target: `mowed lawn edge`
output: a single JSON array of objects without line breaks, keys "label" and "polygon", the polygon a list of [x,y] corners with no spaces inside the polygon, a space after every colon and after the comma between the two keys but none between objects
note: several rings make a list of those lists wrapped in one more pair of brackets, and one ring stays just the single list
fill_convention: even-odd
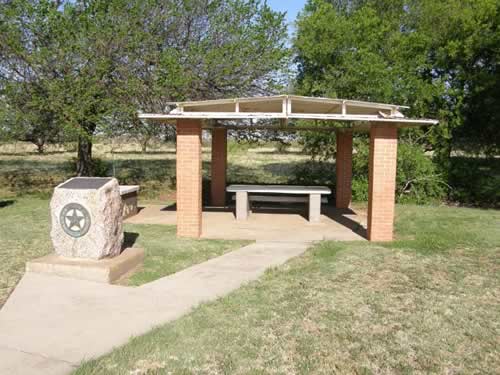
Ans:
[{"label": "mowed lawn edge", "polygon": [[133,339],[127,344],[98,359],[84,363],[74,374],[81,374],[228,373],[242,374],[279,373],[496,373],[500,372],[500,324],[497,317],[500,307],[500,211],[446,207],[398,206],[397,210],[397,240],[391,243],[345,242],[320,242],[300,257],[267,272],[263,277],[216,301],[202,305],[186,316]]}]

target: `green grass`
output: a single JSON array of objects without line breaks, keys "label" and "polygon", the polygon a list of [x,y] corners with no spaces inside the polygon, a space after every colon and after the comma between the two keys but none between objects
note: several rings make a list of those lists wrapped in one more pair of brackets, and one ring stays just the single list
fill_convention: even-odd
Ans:
[{"label": "green grass", "polygon": [[[45,255],[53,251],[49,233],[50,229],[49,202],[45,199],[39,199],[31,197],[19,197],[14,199],[0,199],[0,307],[4,304],[7,298],[24,273],[26,261]],[[134,239],[136,245],[144,248],[146,254],[143,267],[130,278],[122,282],[129,285],[140,285],[167,275],[217,256],[245,245],[249,241],[196,240],[176,238],[174,226],[145,225],[130,225],[126,224],[125,231],[127,240]]]},{"label": "green grass", "polygon": [[[72,176],[72,160],[75,156],[74,150],[68,151],[61,146],[49,146],[46,154],[39,155],[32,144],[20,142],[0,145],[0,206],[0,225],[0,307],[24,273],[25,261],[47,254],[52,251],[49,233],[50,227],[48,201],[55,186]],[[167,143],[147,153],[141,153],[137,145],[128,143],[121,145],[116,153],[111,153],[110,144],[98,143],[94,145],[94,156],[103,160],[109,166],[108,175],[116,176],[122,184],[141,184],[140,199],[163,204],[172,203],[175,198],[175,148]],[[139,233],[138,245],[147,249],[145,267],[128,281],[130,285],[137,285],[168,274],[240,246],[246,242],[176,240],[173,227],[135,226],[126,226],[127,231]],[[230,182],[286,182],[291,168],[297,163],[305,160],[307,156],[291,152],[283,154],[274,152],[270,149],[260,150],[238,145],[230,149],[229,156],[228,178]],[[203,172],[206,180],[209,174],[210,149],[203,149]],[[1,202],[13,202],[12,206]]]},{"label": "green grass", "polygon": [[249,243],[249,241],[205,240],[200,240],[184,238],[176,238],[175,226],[153,225],[129,225],[124,226],[128,235],[138,235],[136,246],[142,247],[146,249],[146,255],[143,268],[132,275],[124,284],[137,286],[163,277],[195,264],[201,263],[207,260],[221,255],[227,252],[241,247]]},{"label": "green grass", "polygon": [[131,340],[128,344],[99,359],[84,363],[75,374],[195,374],[199,373],[232,374],[296,373],[300,374],[441,373],[465,373],[498,374],[500,368],[500,211],[442,207],[397,206],[397,241],[390,244],[359,242],[320,242],[304,255],[268,272],[260,279],[217,301],[203,305],[184,317]]},{"label": "green grass", "polygon": [[[75,151],[66,152],[62,147],[49,147],[46,154],[40,155],[33,151],[34,145],[20,142],[16,145],[12,144],[0,145],[0,196],[8,196],[12,197],[35,194],[41,197],[49,198],[55,186],[73,175],[74,168],[72,161],[75,156]],[[159,148],[143,154],[135,144],[124,144],[112,154],[109,144],[98,143],[93,146],[93,156],[103,161],[104,176],[114,176],[123,184],[141,184],[140,198],[149,200],[172,201],[175,196],[175,147],[170,144],[164,144]],[[230,142],[227,174],[229,183],[289,183],[294,167],[306,161],[309,157],[294,150],[283,152],[276,152],[273,144],[266,148],[253,148],[249,145],[240,145]],[[210,148],[204,147],[203,154],[203,176],[205,181],[209,180],[210,166]]]},{"label": "green grass", "polygon": [[48,254],[52,251],[51,243],[49,233],[50,229],[49,222],[49,208],[48,201],[34,198],[29,199],[19,198],[14,199],[0,199],[0,308],[24,273],[25,265],[26,261]]},{"label": "green grass", "polygon": [[[80,374],[234,373],[238,374],[285,373],[319,374],[342,373],[500,373],[500,212],[492,210],[401,205],[397,207],[396,241],[387,244],[332,242],[318,243],[303,256],[267,273],[262,278],[215,302],[203,305],[188,315],[131,341],[126,345],[99,359],[85,363],[76,372]],[[51,252],[48,198],[54,186],[71,175],[70,161],[74,154],[57,148],[45,155],[37,155],[26,145],[5,145],[0,148],[0,198],[0,277],[0,307],[23,274],[25,261]],[[128,280],[129,286],[142,284],[241,246],[243,242],[181,240],[175,239],[173,227],[147,225],[126,225],[128,239],[137,236],[136,244],[146,249],[145,267]],[[122,146],[119,153],[111,154],[108,144],[95,144],[95,155],[110,165],[110,174],[118,177],[121,183],[140,184],[142,197],[165,203],[172,200],[176,154],[170,144],[143,155],[130,145]],[[228,181],[232,183],[287,183],[294,167],[308,160],[308,156],[295,152],[282,153],[229,144]],[[485,193],[494,205],[498,190],[495,184],[499,164],[493,161],[473,160],[475,168],[463,168],[456,193],[466,198],[477,191],[472,203],[483,203]],[[203,156],[204,177],[208,177],[210,153],[205,150]],[[466,166],[466,162],[456,159],[459,165]]]}]

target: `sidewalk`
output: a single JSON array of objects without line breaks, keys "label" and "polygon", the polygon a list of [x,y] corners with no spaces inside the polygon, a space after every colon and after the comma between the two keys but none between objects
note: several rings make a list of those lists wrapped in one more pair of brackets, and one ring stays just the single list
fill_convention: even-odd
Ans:
[{"label": "sidewalk", "polygon": [[214,300],[261,276],[266,269],[283,264],[291,258],[301,254],[310,246],[309,242],[267,242],[255,243],[163,278],[136,288],[104,284],[33,273],[26,273],[0,312],[0,374],[22,375],[39,374],[68,374],[83,361],[100,356],[127,342],[130,337],[143,334],[157,326],[176,319],[189,312],[200,303]]}]

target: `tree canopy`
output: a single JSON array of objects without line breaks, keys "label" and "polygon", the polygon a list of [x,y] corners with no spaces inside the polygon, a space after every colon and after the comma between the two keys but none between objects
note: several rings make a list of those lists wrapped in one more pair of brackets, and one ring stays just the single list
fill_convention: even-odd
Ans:
[{"label": "tree canopy", "polygon": [[135,116],[138,111],[162,111],[168,101],[218,97],[269,92],[275,88],[278,69],[287,55],[285,15],[273,11],[261,0],[89,0],[65,1],[36,0],[14,0],[0,2],[0,96],[2,103],[0,113],[3,119],[14,131],[23,122],[42,130],[42,125],[59,130],[65,136],[79,139],[77,174],[87,175],[92,173],[91,153],[92,137],[97,131],[121,124],[125,126],[141,127]]},{"label": "tree canopy", "polygon": [[[432,149],[443,176],[449,172],[452,151],[498,154],[500,146],[499,120],[500,80],[499,66],[500,44],[500,0],[308,0],[298,19],[291,49],[287,43],[285,15],[273,10],[262,0],[0,0],[0,136],[36,142],[41,152],[46,143],[62,140],[78,140],[77,174],[92,175],[92,139],[97,133],[109,137],[125,134],[140,137],[145,148],[150,137],[171,137],[171,133],[165,133],[137,119],[137,111],[162,112],[168,102],[264,94],[278,92],[284,87],[280,70],[288,68],[290,55],[294,54],[297,70],[294,91],[298,94],[396,103],[409,106],[408,116],[438,118],[440,126],[401,132],[401,139],[424,144],[426,150]],[[322,133],[315,135],[311,144],[328,158],[333,155],[334,135],[326,136]]]},{"label": "tree canopy", "polygon": [[500,143],[499,121],[500,106],[493,104],[498,103],[500,92],[499,58],[500,54],[500,1],[494,0],[309,0],[298,20],[294,45],[298,67],[297,90],[306,95],[348,98],[397,103],[411,106],[409,116],[439,118],[440,125],[432,128],[428,140],[438,155],[448,157],[453,149],[493,153],[498,151]]}]

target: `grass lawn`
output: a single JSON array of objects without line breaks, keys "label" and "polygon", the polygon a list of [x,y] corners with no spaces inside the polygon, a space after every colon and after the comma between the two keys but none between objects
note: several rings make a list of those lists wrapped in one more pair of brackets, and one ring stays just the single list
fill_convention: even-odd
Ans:
[{"label": "grass lawn", "polygon": [[[24,273],[26,261],[53,252],[49,234],[50,230],[49,200],[25,197],[0,200],[0,307],[4,304],[8,296]],[[125,225],[126,239],[136,239],[136,246],[143,247],[146,251],[146,255],[143,268],[137,272],[128,280],[123,282],[129,285],[138,285],[151,281],[212,258],[245,245],[249,241],[196,240],[175,238],[175,226],[141,225],[130,225]]]},{"label": "grass lawn", "polygon": [[[500,374],[500,211],[444,207],[420,207],[400,204],[397,208],[396,241],[388,244],[375,244],[364,242],[320,242],[304,255],[268,272],[260,279],[215,302],[203,305],[181,319],[160,327],[99,359],[84,363],[76,374],[96,374],[287,373],[481,373]],[[54,148],[46,155],[38,155],[25,144],[0,146],[0,307],[23,274],[26,261],[51,252],[48,200],[53,187],[72,174],[71,159],[76,153]],[[139,285],[242,246],[246,242],[176,239],[173,227],[149,225],[126,225],[127,238],[147,250],[144,268],[127,281],[127,285]],[[171,200],[174,182],[175,152],[171,145],[165,145],[144,155],[128,144],[112,155],[108,144],[95,144],[95,155],[105,161],[122,184],[141,184],[141,199],[153,199],[163,203]],[[250,149],[230,146],[229,151],[228,181],[243,183],[287,183],[293,168],[308,160],[308,156],[295,151],[281,153],[268,149]],[[458,195],[481,190],[496,192],[495,180],[478,166],[463,169],[479,173],[464,180],[471,183],[455,189]],[[203,149],[203,171],[205,180],[209,173],[210,150]]]},{"label": "grass lawn", "polygon": [[[23,275],[26,261],[50,253],[52,249],[49,234],[50,227],[48,201],[55,186],[73,175],[71,161],[76,152],[66,150],[61,146],[49,146],[46,154],[39,155],[32,144],[20,142],[13,144],[0,144],[0,307]],[[166,275],[244,245],[245,241],[179,240],[175,238],[174,227],[147,225],[127,225],[125,229],[131,236],[139,234],[136,245],[146,248],[146,257],[143,269],[126,282],[130,285],[138,285]],[[118,152],[111,153],[111,144],[96,143],[93,148],[95,156],[105,161],[110,169],[110,173],[118,178],[121,184],[141,184],[141,201],[148,200],[158,203],[171,203],[174,195],[175,149],[172,145],[164,144],[149,153],[140,153],[138,145],[130,144],[121,145]],[[279,153],[269,149],[251,149],[231,146],[229,150],[228,178],[233,181],[261,183],[265,182],[286,183],[292,168],[298,163],[304,162],[308,157],[297,152]],[[203,173],[206,178],[209,173],[210,149],[203,148]]]},{"label": "grass lawn", "polygon": [[285,374],[378,373],[500,373],[500,211],[442,207],[397,206],[397,241],[390,244],[373,244],[365,242],[320,242],[306,253],[224,298],[201,306],[185,317],[160,327],[143,336],[132,339],[128,344],[99,359],[83,364],[75,374],[169,374],[225,373],[246,374],[277,373]]},{"label": "grass lawn", "polygon": [[[53,187],[74,175],[74,166],[71,162],[76,155],[74,151],[65,151],[63,147],[50,146],[46,154],[40,155],[35,152],[31,144],[19,142],[19,144],[10,144],[0,145],[0,197],[15,196],[34,193],[46,198],[50,197]],[[165,144],[153,151],[142,153],[132,144],[121,145],[120,150],[111,154],[111,145],[97,142],[93,147],[93,156],[102,160],[107,168],[106,176],[114,176],[123,184],[141,184],[140,194],[142,199],[165,201],[171,200],[174,195],[175,177],[175,145]],[[277,152],[272,148],[253,148],[237,145],[232,142],[228,148],[228,183],[288,183],[291,177],[293,169],[298,165],[307,161],[310,157],[295,150],[287,152]],[[203,147],[203,174],[205,181],[209,178],[211,154],[210,147]]]}]

